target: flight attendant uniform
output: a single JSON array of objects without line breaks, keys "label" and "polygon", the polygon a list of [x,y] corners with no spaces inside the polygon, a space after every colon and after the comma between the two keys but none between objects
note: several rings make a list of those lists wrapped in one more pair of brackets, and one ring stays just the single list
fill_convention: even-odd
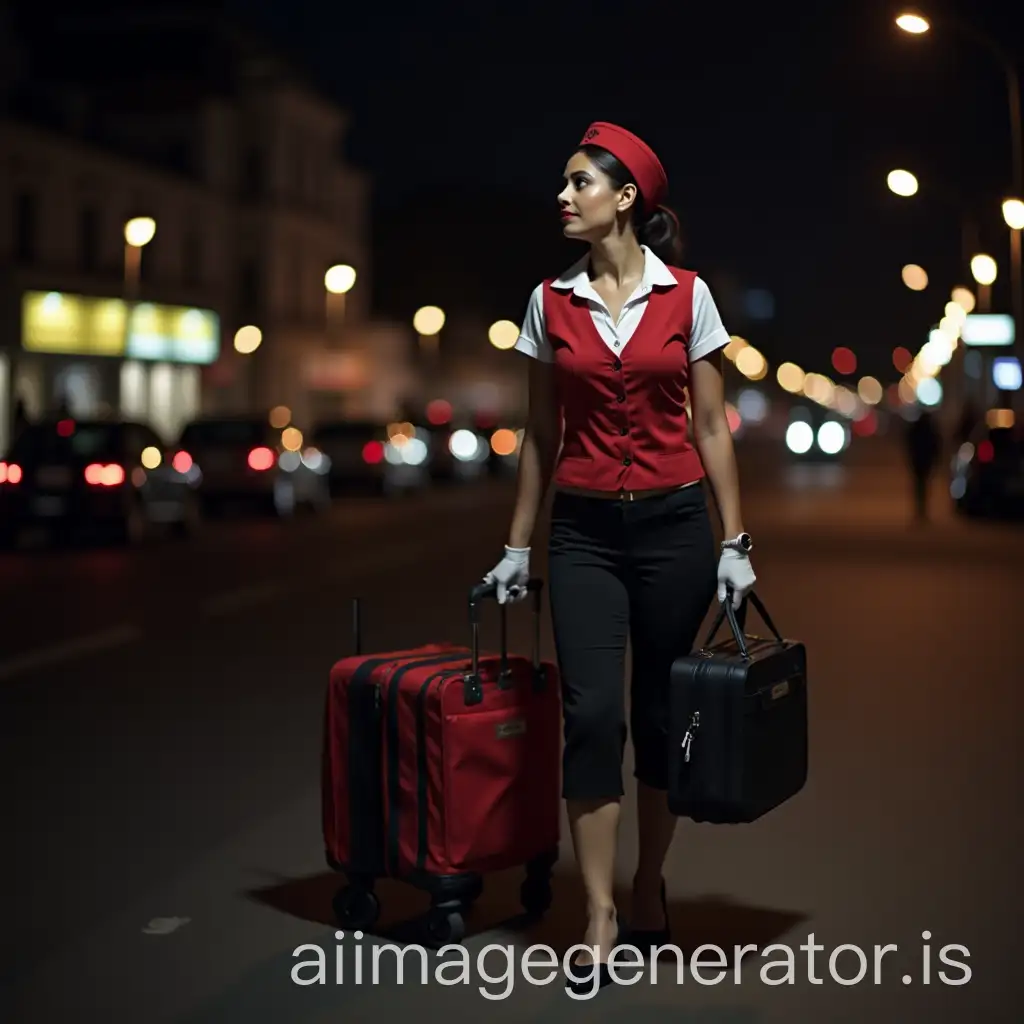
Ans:
[{"label": "flight attendant uniform", "polygon": [[690,651],[716,590],[718,554],[703,486],[704,466],[688,434],[687,389],[692,362],[723,348],[730,340],[706,283],[693,271],[669,267],[645,246],[643,277],[616,322],[588,279],[588,255],[556,279],[544,280],[533,292],[515,348],[523,354],[553,364],[564,434],[555,469],[547,573],[556,651],[563,682],[564,730],[563,797],[574,800],[617,798],[623,794],[622,765],[626,734],[624,686],[627,638],[632,646],[630,725],[635,753],[635,777],[654,788],[667,789],[669,672],[673,659]]}]

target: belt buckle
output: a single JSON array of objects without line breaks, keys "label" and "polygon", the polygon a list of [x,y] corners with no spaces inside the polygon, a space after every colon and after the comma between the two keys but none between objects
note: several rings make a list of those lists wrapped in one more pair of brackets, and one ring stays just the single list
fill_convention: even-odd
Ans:
[{"label": "belt buckle", "polygon": [[632,491],[622,490],[620,493],[621,500],[631,502],[635,500],[634,492]]}]

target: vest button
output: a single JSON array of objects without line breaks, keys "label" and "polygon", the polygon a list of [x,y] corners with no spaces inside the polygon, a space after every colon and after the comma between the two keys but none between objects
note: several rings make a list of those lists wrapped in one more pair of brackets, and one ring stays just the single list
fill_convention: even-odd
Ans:
[{"label": "vest button", "polygon": [[623,465],[627,466],[631,465],[632,461],[631,457],[626,456],[622,461]]},{"label": "vest button", "polygon": [[627,427],[624,427],[620,428],[620,435],[625,437],[628,433],[628,429]]},{"label": "vest button", "polygon": [[618,403],[624,403],[626,399],[624,394],[619,394],[616,399]]},{"label": "vest button", "polygon": [[620,370],[622,367],[622,363],[620,359],[616,358],[613,365],[615,370]]}]

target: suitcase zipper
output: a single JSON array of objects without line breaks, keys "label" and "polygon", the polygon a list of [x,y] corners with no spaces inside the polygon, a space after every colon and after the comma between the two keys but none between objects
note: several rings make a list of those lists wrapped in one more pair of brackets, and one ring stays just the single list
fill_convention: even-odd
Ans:
[{"label": "suitcase zipper", "polygon": [[682,741],[682,746],[684,754],[684,762],[690,761],[692,743],[699,728],[700,724],[700,711],[695,711],[691,713],[688,727]]}]

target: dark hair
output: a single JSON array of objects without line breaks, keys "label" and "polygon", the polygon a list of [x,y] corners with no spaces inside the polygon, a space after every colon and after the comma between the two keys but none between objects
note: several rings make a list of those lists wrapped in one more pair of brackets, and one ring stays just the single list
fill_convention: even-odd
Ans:
[{"label": "dark hair", "polygon": [[[662,205],[647,217],[644,212],[644,197],[637,186],[638,197],[633,206],[632,224],[638,241],[649,248],[666,264],[679,266],[682,255],[682,241],[676,216]],[[636,185],[635,179],[622,162],[604,148],[586,143],[579,148],[601,172],[607,176],[617,190],[629,183]]]}]

